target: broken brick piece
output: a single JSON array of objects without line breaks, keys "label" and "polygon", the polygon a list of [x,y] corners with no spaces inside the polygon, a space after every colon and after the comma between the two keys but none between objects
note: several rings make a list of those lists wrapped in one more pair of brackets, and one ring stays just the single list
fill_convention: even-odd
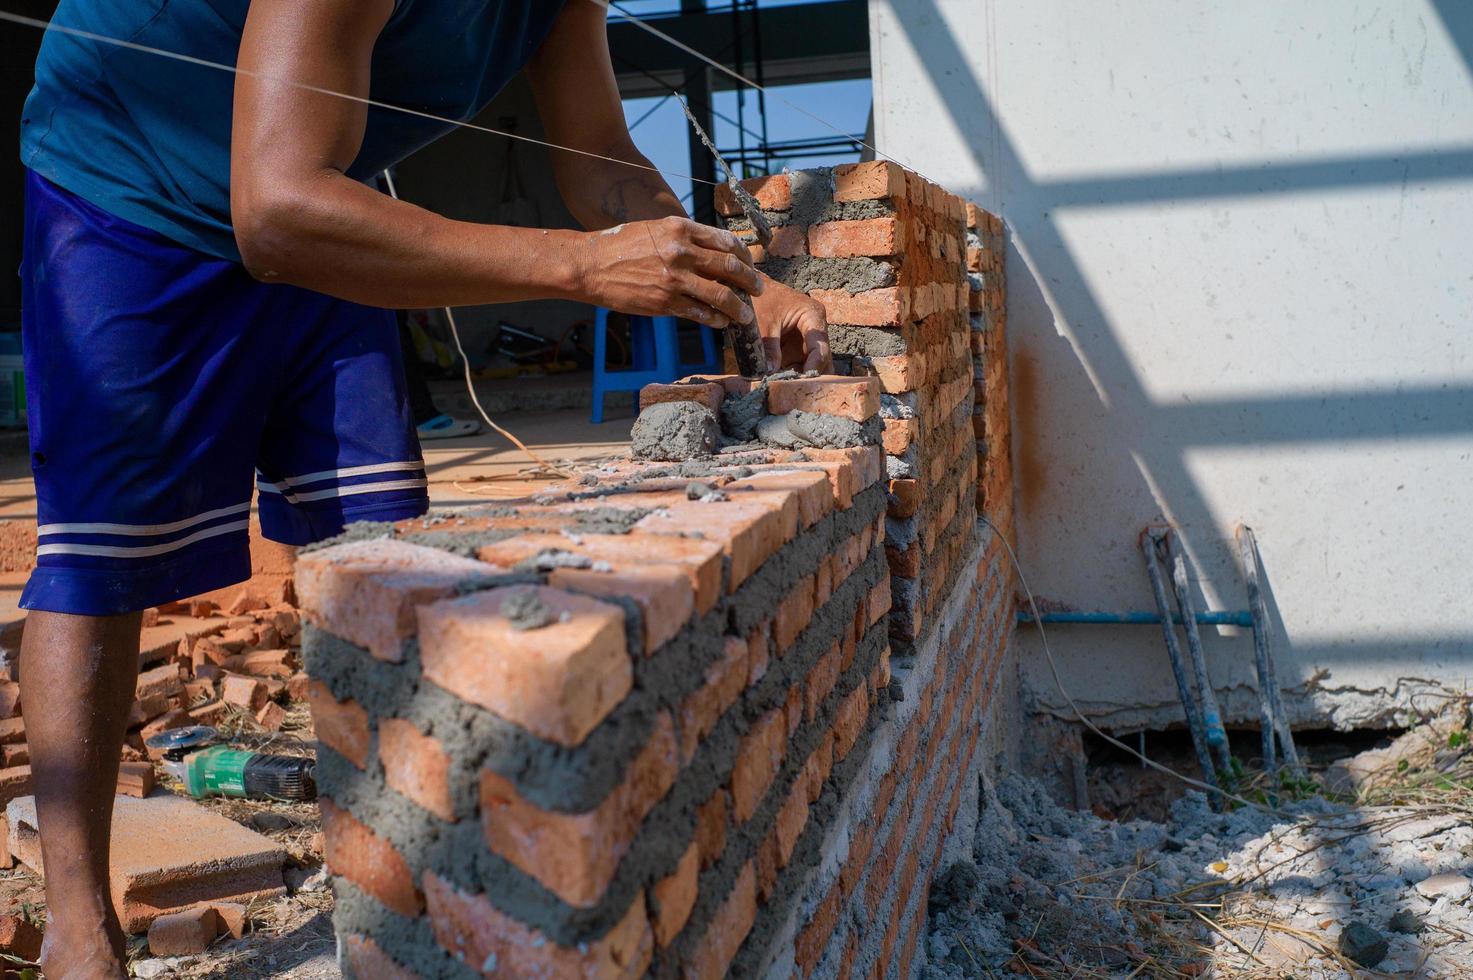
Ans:
[{"label": "broken brick piece", "polygon": [[24,718],[16,718],[0,719],[0,744],[12,743],[26,740]]},{"label": "broken brick piece", "polygon": [[19,765],[11,767],[0,769],[0,804],[7,805],[11,801],[20,797],[29,795],[32,791],[32,780],[31,767],[27,765]]},{"label": "broken brick piece", "polygon": [[177,667],[172,663],[167,663],[160,666],[141,673],[136,681],[136,697],[142,701],[154,696],[169,697],[179,693],[182,689]]},{"label": "broken brick piece", "polygon": [[120,764],[117,785],[117,793],[137,798],[147,797],[152,791],[155,785],[155,774],[152,765],[146,762],[124,762]]},{"label": "broken brick piece", "polygon": [[243,904],[226,902],[216,904],[212,906],[219,920],[219,927],[222,932],[228,932],[233,939],[238,939],[242,938],[249,923],[248,907]]},{"label": "broken brick piece", "polygon": [[222,700],[229,704],[236,705],[254,712],[260,710],[266,700],[266,689],[259,679],[235,674],[226,674],[221,689]]},{"label": "broken brick piece", "polygon": [[255,720],[258,725],[269,732],[275,732],[280,730],[286,718],[286,712],[282,707],[274,702],[268,701],[255,713]]},{"label": "broken brick piece", "polygon": [[219,933],[219,923],[217,913],[209,906],[160,916],[153,921],[148,930],[149,952],[155,956],[178,956],[203,952],[211,945]]},{"label": "broken brick piece", "polygon": [[28,920],[18,915],[0,915],[0,953],[31,963],[37,962],[40,956],[43,937],[42,931]]}]

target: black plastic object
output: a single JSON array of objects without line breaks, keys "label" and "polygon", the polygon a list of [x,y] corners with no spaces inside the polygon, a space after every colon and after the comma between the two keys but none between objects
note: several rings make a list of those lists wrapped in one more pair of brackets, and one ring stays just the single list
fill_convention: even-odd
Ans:
[{"label": "black plastic object", "polygon": [[315,762],[311,758],[256,754],[246,763],[243,773],[243,783],[247,798],[269,798],[289,800],[310,800],[316,797]]}]

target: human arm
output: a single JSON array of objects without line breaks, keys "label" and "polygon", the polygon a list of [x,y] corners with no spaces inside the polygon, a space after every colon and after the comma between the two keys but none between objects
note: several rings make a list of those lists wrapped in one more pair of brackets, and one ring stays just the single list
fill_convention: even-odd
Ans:
[{"label": "human arm", "polygon": [[264,281],[287,282],[361,303],[386,307],[452,306],[548,298],[576,299],[631,313],[680,315],[719,327],[745,312],[729,285],[760,290],[744,249],[729,234],[677,218],[632,222],[612,234],[519,228],[454,221],[389,197],[345,175],[364,139],[372,48],[393,10],[393,0],[252,0],[242,37],[235,94],[231,163],[231,210],[237,241],[247,270]]},{"label": "human arm", "polygon": [[[550,151],[555,179],[564,202],[578,223],[589,229],[609,228],[633,220],[685,215],[678,198],[634,143],[628,130],[608,48],[605,8],[588,0],[570,0],[528,69],[537,105],[549,142],[584,152]],[[793,366],[825,371],[832,368],[823,306],[801,293],[762,275],[763,289],[752,298],[771,365],[782,365],[782,340],[787,337],[789,350],[802,352]]]}]

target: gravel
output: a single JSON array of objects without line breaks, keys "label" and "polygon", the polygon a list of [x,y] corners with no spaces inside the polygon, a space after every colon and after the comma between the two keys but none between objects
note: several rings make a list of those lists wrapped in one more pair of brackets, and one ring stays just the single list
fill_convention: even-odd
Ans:
[{"label": "gravel", "polygon": [[994,783],[986,780],[973,860],[947,868],[932,884],[925,978],[973,978],[1021,972],[1044,977],[1217,976],[1344,978],[1371,976],[1473,977],[1473,915],[1469,906],[1469,876],[1473,874],[1473,829],[1461,814],[1427,807],[1348,807],[1315,797],[1284,805],[1281,816],[1246,807],[1217,814],[1197,792],[1173,803],[1169,822],[1118,822],[1057,806],[1040,783],[1012,774]]}]

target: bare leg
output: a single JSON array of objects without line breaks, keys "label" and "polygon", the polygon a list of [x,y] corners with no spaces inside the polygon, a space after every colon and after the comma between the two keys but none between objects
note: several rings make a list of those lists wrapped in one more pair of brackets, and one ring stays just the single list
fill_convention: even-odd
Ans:
[{"label": "bare leg", "polygon": [[124,977],[124,937],[109,895],[109,835],[119,757],[137,677],[140,614],[98,617],[34,611],[27,616],[21,654],[22,697],[44,864],[49,919],[41,963],[46,976],[77,980],[113,980]]}]

